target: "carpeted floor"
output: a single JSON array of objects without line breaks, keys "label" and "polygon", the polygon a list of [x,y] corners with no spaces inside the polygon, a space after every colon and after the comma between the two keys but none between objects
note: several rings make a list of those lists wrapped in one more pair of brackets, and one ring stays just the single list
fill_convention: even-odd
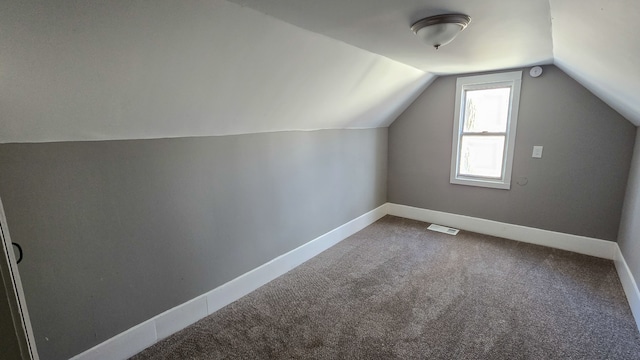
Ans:
[{"label": "carpeted floor", "polygon": [[426,223],[387,216],[290,272],[208,317],[136,355],[133,359],[262,359],[266,358],[365,359],[640,359],[640,337],[612,261],[463,231],[453,236],[428,231]]}]

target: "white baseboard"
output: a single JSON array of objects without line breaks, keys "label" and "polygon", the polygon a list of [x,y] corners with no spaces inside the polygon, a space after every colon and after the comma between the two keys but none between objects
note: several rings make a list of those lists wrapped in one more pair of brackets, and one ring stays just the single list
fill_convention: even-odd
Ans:
[{"label": "white baseboard", "polygon": [[619,278],[621,282],[638,329],[640,332],[640,291],[631,271],[627,264],[621,251],[616,243],[616,249],[614,261]]},{"label": "white baseboard", "polygon": [[166,337],[182,329],[257,289],[373,223],[387,214],[425,222],[434,223],[498,237],[576,252],[607,259],[614,260],[616,267],[633,314],[640,331],[640,291],[616,243],[609,241],[510,224],[489,220],[389,203],[387,203],[353,220],[214,289],[187,302],[154,317],[72,358],[72,360],[125,359],[143,350]]},{"label": "white baseboard", "polygon": [[384,204],[295,249],[288,252],[206,293],[162,313],[113,337],[78,355],[74,356],[71,360],[126,359],[134,355],[166,337],[190,325],[225,306],[237,300],[294,268],[371,224],[387,214],[387,204]]},{"label": "white baseboard", "polygon": [[615,242],[575,235],[545,230],[472,217],[390,203],[387,203],[387,214],[430,223],[449,226],[460,229],[503,238],[565,250],[606,259],[613,260],[617,246]]},{"label": "white baseboard", "polygon": [[150,319],[111,338],[100,344],[82,353],[71,358],[71,360],[79,359],[86,360],[115,359],[126,359],[157,342],[157,337],[154,319]]},{"label": "white baseboard", "polygon": [[377,208],[307,243],[287,253],[282,255],[259,267],[211,291],[207,295],[208,312],[210,314],[253,291],[259,287],[275,279],[359,231],[386,215],[386,203]]}]

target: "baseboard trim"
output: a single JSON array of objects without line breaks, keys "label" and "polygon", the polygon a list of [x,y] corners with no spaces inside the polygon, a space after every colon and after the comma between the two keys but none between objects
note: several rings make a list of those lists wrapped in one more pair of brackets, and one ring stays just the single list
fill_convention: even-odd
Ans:
[{"label": "baseboard trim", "polygon": [[70,360],[126,359],[134,355],[170,335],[190,325],[275,279],[373,223],[387,214],[420,221],[439,224],[498,237],[560,249],[607,259],[614,260],[617,271],[637,325],[640,331],[640,292],[632,274],[617,244],[609,241],[510,224],[484,219],[390,203],[386,203],[298,247],[206,293],[164,312],[113,337],[74,357]]},{"label": "baseboard trim", "polygon": [[377,208],[307,243],[274,259],[267,263],[213,290],[207,294],[208,313],[211,314],[219,309],[244,296],[291,270],[350,236],[370,225],[387,214],[385,203]]},{"label": "baseboard trim", "polygon": [[639,331],[640,331],[640,291],[632,273],[626,262],[626,261],[618,245],[616,243],[614,263],[625,293],[634,318]]},{"label": "baseboard trim", "polygon": [[71,358],[71,360],[127,359],[166,337],[194,323],[208,315],[237,300],[289,271],[373,223],[387,214],[387,203],[378,207],[286,253],[206,293],[162,313],[115,336]]},{"label": "baseboard trim", "polygon": [[545,230],[461,215],[419,208],[387,202],[387,214],[425,222],[438,224],[498,237],[565,250],[606,259],[613,260],[617,246],[615,242],[593,238]]}]

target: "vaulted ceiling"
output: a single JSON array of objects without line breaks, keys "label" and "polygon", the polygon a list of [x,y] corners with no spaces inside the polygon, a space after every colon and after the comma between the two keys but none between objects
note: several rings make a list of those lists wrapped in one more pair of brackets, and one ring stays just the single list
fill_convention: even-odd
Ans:
[{"label": "vaulted ceiling", "polygon": [[[0,7],[0,143],[76,140],[126,139],[237,134],[276,131],[380,127],[389,125],[438,75],[502,69],[554,63],[634,123],[640,126],[640,72],[634,62],[640,55],[640,41],[635,40],[640,30],[640,2],[633,0],[482,0],[246,0],[172,1],[5,0]],[[472,16],[472,24],[453,42],[437,51],[421,43],[408,27],[418,18],[446,12],[461,12]]]},{"label": "vaulted ceiling", "polygon": [[[455,74],[554,63],[636,125],[640,125],[640,69],[637,65],[640,57],[640,20],[640,2],[636,0],[522,0],[514,1],[492,0],[479,1],[467,0],[260,0],[231,0],[303,28],[313,31],[434,74]],[[471,16],[473,22],[453,42],[437,51],[421,44],[418,39],[409,29],[410,25],[421,18],[442,13],[463,13]]]},{"label": "vaulted ceiling", "polygon": [[[548,0],[520,0],[516,1],[490,0],[477,1],[469,0],[329,0],[318,1],[310,0],[230,0],[301,27],[313,31],[428,72],[438,74],[454,74],[517,67],[525,65],[551,63],[553,59],[552,26]],[[410,31],[410,25],[424,17],[448,12],[469,14],[472,19],[471,24],[452,43],[437,50],[424,44]]]},{"label": "vaulted ceiling", "polygon": [[0,3],[0,143],[154,138],[223,135],[294,130],[369,128],[389,125],[421,92],[433,76],[406,65],[298,27],[226,1],[166,0],[142,1],[121,0],[99,1],[73,0],[7,0]]}]

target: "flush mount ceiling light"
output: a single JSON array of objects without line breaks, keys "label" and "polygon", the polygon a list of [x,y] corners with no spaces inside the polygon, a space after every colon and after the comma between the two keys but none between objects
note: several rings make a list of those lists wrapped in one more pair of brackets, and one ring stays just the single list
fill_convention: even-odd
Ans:
[{"label": "flush mount ceiling light", "polygon": [[411,30],[426,43],[432,46],[437,50],[441,46],[448,44],[470,23],[471,19],[468,15],[460,14],[443,14],[425,18],[418,21],[411,26]]}]

